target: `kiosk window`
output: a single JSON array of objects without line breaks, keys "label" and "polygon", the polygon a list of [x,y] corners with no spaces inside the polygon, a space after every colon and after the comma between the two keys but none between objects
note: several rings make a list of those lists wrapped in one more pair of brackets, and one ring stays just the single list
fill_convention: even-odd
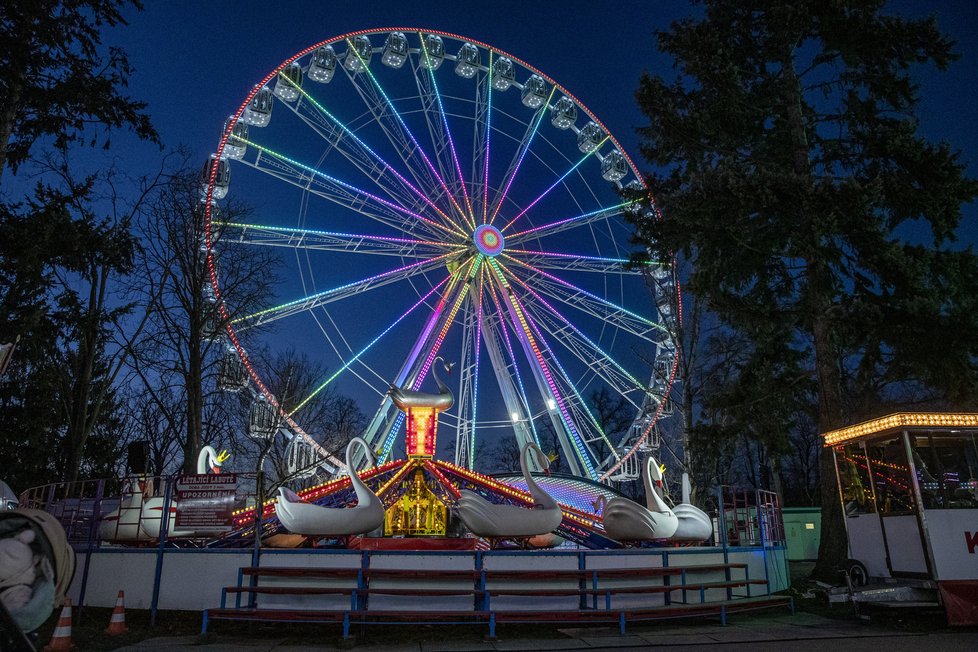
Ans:
[{"label": "kiosk window", "polygon": [[851,515],[876,512],[876,509],[865,451],[861,443],[853,443],[836,447],[836,458],[838,474],[840,482],[843,503],[846,515]]},{"label": "kiosk window", "polygon": [[904,513],[915,511],[912,482],[902,434],[889,438],[867,442],[865,447],[879,511],[883,514]]},{"label": "kiosk window", "polygon": [[910,438],[915,467],[924,507],[930,509],[978,508],[978,435],[971,433],[950,433],[945,432],[914,434]]}]

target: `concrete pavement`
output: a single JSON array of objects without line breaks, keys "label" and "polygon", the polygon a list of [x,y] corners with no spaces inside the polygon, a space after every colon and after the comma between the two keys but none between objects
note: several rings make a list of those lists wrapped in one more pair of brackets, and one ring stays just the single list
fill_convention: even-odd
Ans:
[{"label": "concrete pavement", "polygon": [[[808,613],[789,614],[767,613],[737,616],[727,626],[699,621],[687,623],[675,622],[630,626],[627,635],[621,637],[615,628],[579,627],[546,630],[547,637],[526,636],[527,626],[512,629],[501,625],[498,630],[499,637],[493,641],[482,640],[483,628],[447,629],[438,627],[420,630],[407,626],[374,626],[366,628],[366,636],[351,646],[360,652],[441,652],[619,650],[680,646],[685,650],[714,650],[722,646],[724,652],[766,652],[790,648],[818,652],[837,652],[842,644],[847,652],[919,652],[922,648],[945,652],[975,652],[978,648],[978,631],[972,629],[963,631],[947,630],[930,633],[901,632],[878,625],[831,619]],[[337,638],[317,640],[311,629],[308,640],[304,640],[302,625],[282,625],[283,636],[265,638],[217,635],[204,647],[196,636],[149,639],[120,649],[129,652],[161,652],[195,647],[205,652],[290,652],[351,649]],[[459,638],[445,641],[450,631]]]}]

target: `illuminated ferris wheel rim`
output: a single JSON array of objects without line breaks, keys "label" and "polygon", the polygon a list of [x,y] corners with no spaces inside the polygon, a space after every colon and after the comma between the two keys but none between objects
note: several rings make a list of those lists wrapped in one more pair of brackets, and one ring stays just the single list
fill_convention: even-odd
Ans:
[{"label": "illuminated ferris wheel rim", "polygon": [[[238,338],[221,297],[212,251],[212,209],[218,168],[235,126],[258,93],[279,76],[281,72],[293,64],[322,48],[336,43],[345,42],[352,47],[351,39],[362,36],[415,33],[423,38],[429,35],[448,38],[476,46],[510,60],[543,79],[568,98],[595,124],[602,130],[606,140],[610,141],[624,160],[645,193],[651,199],[646,183],[630,156],[600,119],[572,93],[548,75],[520,58],[481,41],[445,31],[413,27],[390,27],[354,31],[315,43],[283,61],[255,85],[231,117],[221,138],[210,169],[206,192],[204,233],[209,277],[230,341],[246,368],[248,375],[261,394],[273,404],[292,431],[306,437],[313,445],[318,446],[281,407],[252,365],[244,348]],[[480,254],[488,258],[495,258],[504,253],[506,237],[499,228],[483,224],[472,231],[469,236]],[[644,431],[631,448],[617,459],[616,463],[601,475],[601,479],[606,479],[637,451],[648,436],[663,410],[678,368],[678,352],[674,351],[675,357],[672,367],[668,374],[668,383],[655,412]],[[653,199],[650,207],[659,215]],[[545,109],[550,102],[544,102]],[[676,285],[677,294],[679,289],[677,280]],[[483,182],[488,186],[488,178]]]}]

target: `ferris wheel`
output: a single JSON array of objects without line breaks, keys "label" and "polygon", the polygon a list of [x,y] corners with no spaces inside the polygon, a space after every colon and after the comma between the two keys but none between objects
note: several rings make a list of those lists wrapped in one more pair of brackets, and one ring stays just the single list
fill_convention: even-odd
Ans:
[{"label": "ferris wheel", "polygon": [[[667,395],[676,373],[675,325],[678,310],[676,281],[666,264],[631,265],[627,213],[645,209],[632,199],[645,185],[631,160],[597,117],[560,84],[518,58],[479,41],[436,30],[399,28],[349,33],[318,43],[292,56],[261,79],[226,123],[217,150],[205,167],[206,254],[217,309],[227,322],[228,367],[238,364],[254,389],[267,434],[272,424],[314,455],[327,455],[303,430],[302,400],[286,411],[267,389],[249,351],[253,347],[294,346],[319,357],[330,370],[306,401],[331,386],[377,400],[363,437],[383,458],[390,455],[403,429],[403,417],[386,394],[390,386],[421,388],[437,356],[456,361],[456,407],[442,414],[442,440],[454,441],[455,464],[472,468],[480,442],[509,437],[558,449],[564,471],[594,480],[620,479],[638,467],[636,454],[668,411]],[[222,295],[219,256],[247,256],[253,247],[278,247],[285,283],[276,304],[250,314],[238,314]],[[594,397],[625,404],[636,416],[631,428],[611,431]],[[252,219],[223,222],[215,203],[231,191],[255,207]],[[214,234],[220,231],[220,250],[215,252]]]}]

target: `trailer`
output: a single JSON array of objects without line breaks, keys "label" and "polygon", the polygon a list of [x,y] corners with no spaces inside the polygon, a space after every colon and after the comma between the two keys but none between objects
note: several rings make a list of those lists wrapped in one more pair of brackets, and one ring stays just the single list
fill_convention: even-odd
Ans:
[{"label": "trailer", "polygon": [[935,586],[951,625],[978,625],[978,413],[898,413],[822,434],[825,446],[833,451],[849,546],[848,570],[854,584],[864,584],[872,580],[908,580]]}]

